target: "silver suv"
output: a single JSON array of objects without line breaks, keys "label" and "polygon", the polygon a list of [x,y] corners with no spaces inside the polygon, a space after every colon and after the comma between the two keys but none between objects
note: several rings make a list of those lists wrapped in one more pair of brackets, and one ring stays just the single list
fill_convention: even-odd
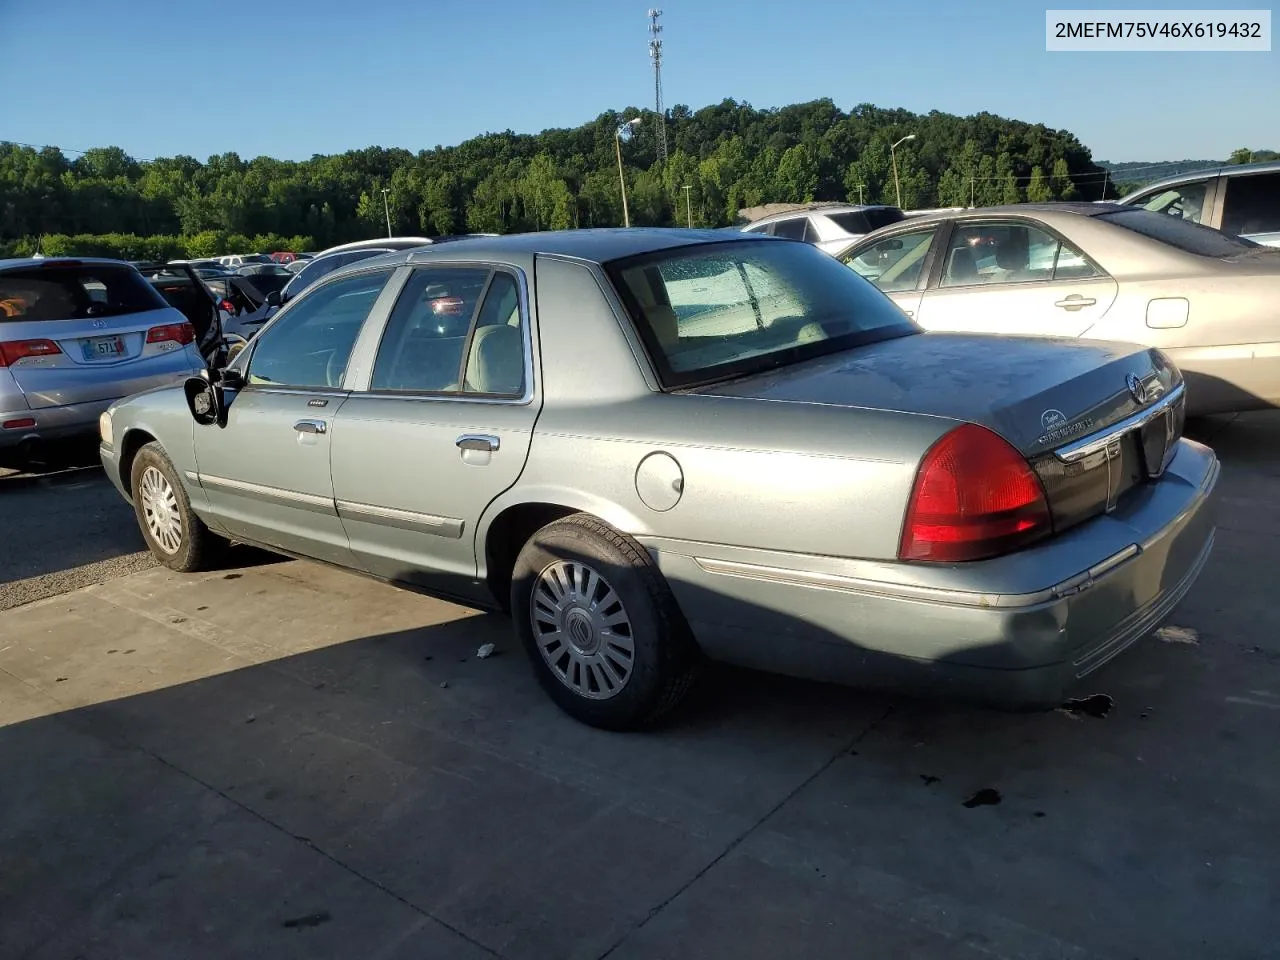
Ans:
[{"label": "silver suv", "polygon": [[902,221],[905,217],[903,211],[894,206],[833,204],[817,204],[764,217],[742,228],[745,233],[760,233],[806,241],[832,254],[844,249],[853,240],[882,227]]},{"label": "silver suv", "polygon": [[1280,247],[1280,160],[1242,165],[1226,165],[1167,178],[1133,192],[1119,201],[1201,224],[1269,246]]}]

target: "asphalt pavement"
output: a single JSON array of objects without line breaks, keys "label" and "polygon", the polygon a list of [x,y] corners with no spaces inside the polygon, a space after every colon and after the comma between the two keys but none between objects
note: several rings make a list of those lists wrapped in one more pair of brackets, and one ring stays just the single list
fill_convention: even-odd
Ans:
[{"label": "asphalt pavement", "polygon": [[55,591],[53,576],[88,577],[96,582],[0,613],[0,931],[0,958],[524,958],[528,960],[824,957],[1181,959],[1280,958],[1280,780],[1274,736],[1280,717],[1280,615],[1275,606],[1274,552],[1280,543],[1280,415],[1200,425],[1223,457],[1218,547],[1204,575],[1165,628],[1094,675],[1095,709],[1014,715],[715,669],[667,724],[649,734],[617,735],[588,729],[561,715],[538,689],[505,621],[324,567],[242,552],[231,568],[185,577],[157,567],[103,577],[101,563],[138,562],[131,515],[100,478],[0,487],[0,532],[25,555],[4,568]]}]

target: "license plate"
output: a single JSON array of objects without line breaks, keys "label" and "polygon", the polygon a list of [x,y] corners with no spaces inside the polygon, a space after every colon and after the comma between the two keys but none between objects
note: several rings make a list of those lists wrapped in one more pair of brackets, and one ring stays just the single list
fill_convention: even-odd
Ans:
[{"label": "license plate", "polygon": [[122,338],[117,336],[88,339],[82,343],[84,358],[89,361],[116,357],[124,353],[124,346]]}]

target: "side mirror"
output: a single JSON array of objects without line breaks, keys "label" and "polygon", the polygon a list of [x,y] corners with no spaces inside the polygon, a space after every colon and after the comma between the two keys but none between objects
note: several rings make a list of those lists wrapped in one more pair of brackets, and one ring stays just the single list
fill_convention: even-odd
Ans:
[{"label": "side mirror", "polygon": [[275,291],[273,290],[267,294],[265,303],[269,306],[274,307],[278,307],[282,305],[282,297],[280,291]]},{"label": "side mirror", "polygon": [[223,402],[220,390],[210,377],[208,371],[203,371],[200,375],[189,377],[184,384],[184,392],[189,410],[194,420],[201,425],[221,424],[223,412]]}]

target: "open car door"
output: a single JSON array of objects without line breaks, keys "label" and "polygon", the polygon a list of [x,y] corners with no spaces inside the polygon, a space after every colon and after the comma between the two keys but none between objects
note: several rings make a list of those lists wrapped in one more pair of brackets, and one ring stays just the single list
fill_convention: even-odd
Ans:
[{"label": "open car door", "polygon": [[222,332],[217,298],[188,264],[166,264],[138,267],[142,274],[171,306],[179,310],[192,324],[195,330],[197,343],[206,360],[211,358],[222,339]]}]

